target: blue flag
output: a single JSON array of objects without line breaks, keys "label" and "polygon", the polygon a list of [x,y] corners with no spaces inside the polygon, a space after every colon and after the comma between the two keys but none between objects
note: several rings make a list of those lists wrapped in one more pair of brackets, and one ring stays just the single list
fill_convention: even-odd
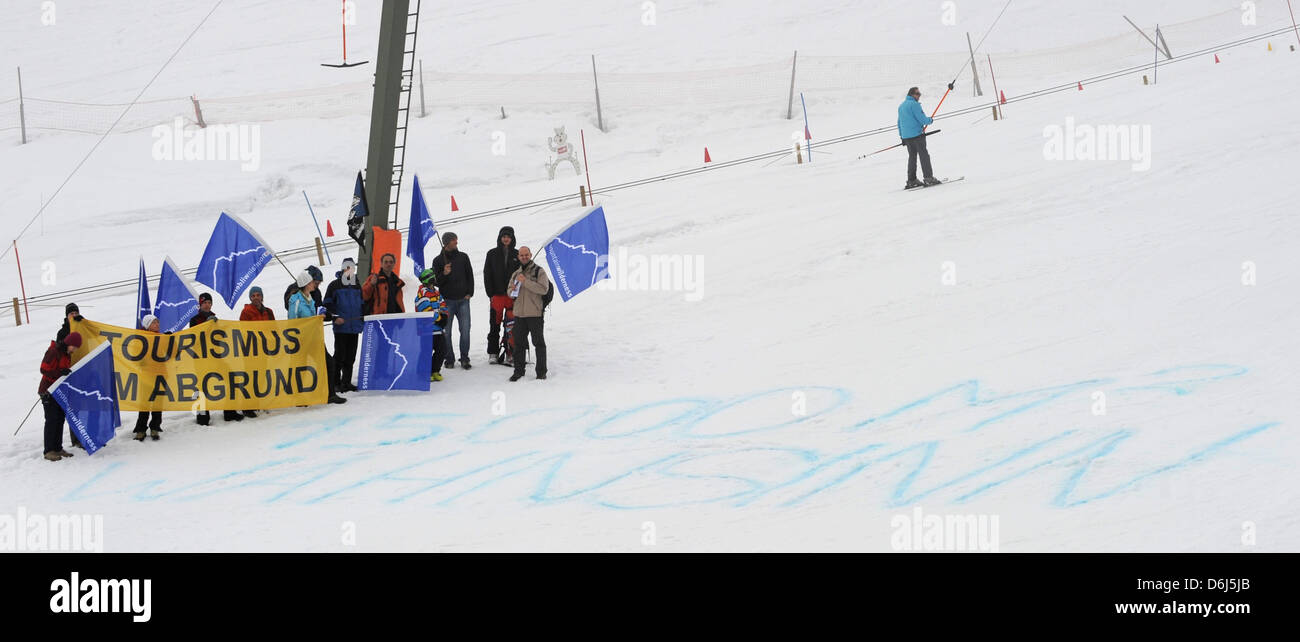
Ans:
[{"label": "blue flag", "polygon": [[165,257],[157,293],[157,298],[154,314],[159,320],[161,333],[174,332],[187,328],[190,320],[199,310],[197,298],[186,279],[182,276],[169,257]]},{"label": "blue flag", "polygon": [[139,275],[137,299],[136,329],[143,329],[142,323],[144,316],[148,315],[152,313],[148,284],[143,257],[141,257],[139,263]]},{"label": "blue flag", "polygon": [[436,240],[438,235],[420,188],[417,175],[414,180],[414,189],[410,217],[410,225],[408,233],[407,256],[412,259],[414,273],[417,277],[426,269],[424,254],[424,250],[429,241]]},{"label": "blue flag", "polygon": [[233,309],[240,296],[273,258],[268,245],[254,232],[238,218],[222,212],[214,229],[198,267],[195,280],[209,287],[224,300],[227,306]]},{"label": "blue flag", "polygon": [[358,389],[363,390],[407,390],[428,391],[432,364],[433,342],[436,329],[434,313],[398,313],[366,316],[361,342],[361,366],[358,377]]},{"label": "blue flag", "polygon": [[542,246],[556,290],[565,302],[594,285],[597,281],[609,278],[608,269],[609,239],[603,207],[595,207]]},{"label": "blue flag", "polygon": [[93,454],[113,438],[116,428],[121,425],[119,403],[116,395],[112,345],[110,341],[104,341],[73,366],[69,374],[56,381],[49,389],[50,396],[62,407],[73,430],[89,455]]}]

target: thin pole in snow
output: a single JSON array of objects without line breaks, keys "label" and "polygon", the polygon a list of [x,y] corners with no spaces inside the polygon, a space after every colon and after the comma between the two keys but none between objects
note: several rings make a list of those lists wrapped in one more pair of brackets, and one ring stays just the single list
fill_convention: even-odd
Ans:
[{"label": "thin pole in snow", "polygon": [[587,180],[587,190],[593,206],[595,205],[594,192],[591,187],[590,175],[589,173],[590,165],[587,157],[587,153],[585,145],[585,130],[580,129],[580,134],[583,151],[583,162]]},{"label": "thin pole in snow", "polygon": [[420,59],[419,64],[420,90],[421,118],[425,117],[427,114],[425,107],[425,102],[424,81],[423,74],[422,59]]},{"label": "thin pole in snow", "polygon": [[793,98],[795,91],[795,83],[797,64],[797,50],[795,50],[792,65],[792,70],[787,115],[787,119],[792,119],[792,114]]},{"label": "thin pole in snow", "polygon": [[801,104],[803,108],[805,123],[805,137],[808,160],[810,164],[812,162],[811,139],[806,106],[806,102],[802,93],[800,91]]},{"label": "thin pole in snow", "polygon": [[25,106],[23,96],[21,73],[21,67],[17,67],[17,72],[19,100],[19,114],[21,137],[21,143],[26,144],[27,140],[26,136],[25,117]]},{"label": "thin pole in snow", "polygon": [[603,132],[605,131],[603,125],[603,116],[599,92],[598,79],[594,53],[592,56],[593,76],[593,80],[595,91],[595,97],[598,116],[598,128]]},{"label": "thin pole in snow", "polygon": [[303,195],[308,207],[318,232],[318,238],[320,239],[321,245],[324,249],[326,261],[332,264],[332,259],[329,257],[328,248],[320,230],[319,223],[314,213],[314,210],[304,189],[303,191]]},{"label": "thin pole in snow", "polygon": [[1295,16],[1291,4],[1291,0],[1287,0],[1289,13],[1290,13],[1293,25],[1293,29],[1295,32],[1297,37],[1297,41],[1300,42],[1300,27],[1297,27]]},{"label": "thin pole in snow", "polygon": [[27,297],[25,293],[25,283],[23,279],[21,268],[21,264],[15,239],[13,242],[13,248],[15,256],[23,299],[23,305],[27,323],[29,326],[31,323],[30,318],[30,314],[27,301]]},{"label": "thin pole in snow", "polygon": [[[1153,84],[1158,83],[1158,64],[1160,49],[1158,45],[1156,45],[1153,57]],[[1160,30],[1157,23],[1155,30],[1157,39],[1159,39]]]}]

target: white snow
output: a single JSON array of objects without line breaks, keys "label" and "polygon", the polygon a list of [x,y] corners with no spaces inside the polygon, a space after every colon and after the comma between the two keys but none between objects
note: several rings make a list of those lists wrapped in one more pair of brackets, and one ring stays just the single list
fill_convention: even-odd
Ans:
[{"label": "white snow", "polygon": [[[1007,106],[1002,122],[981,113],[939,120],[929,144],[937,174],[967,180],[933,190],[903,192],[905,153],[854,158],[897,141],[892,133],[813,150],[813,164],[796,165],[793,156],[602,195],[616,256],[690,258],[702,278],[696,291],[630,289],[630,266],[614,266],[620,282],[553,305],[546,321],[550,379],[506,382],[510,370],[486,364],[487,301],[475,296],[471,371],[449,371],[430,393],[352,394],[347,405],[276,411],[249,421],[199,428],[186,413],[165,413],[161,442],[131,442],[129,412],[120,435],[98,454],[52,463],[42,460],[39,408],[15,438],[11,432],[35,398],[40,358],[59,323],[64,301],[31,309],[32,324],[0,330],[0,399],[12,419],[0,445],[0,513],[103,514],[106,551],[587,550],[652,551],[890,550],[898,515],[997,515],[1001,551],[1232,551],[1300,549],[1296,380],[1298,293],[1295,161],[1300,63],[1292,35],[1252,44],[1161,67],[1155,87],[1134,75]],[[407,224],[411,176],[418,174],[437,221],[454,195],[464,214],[573,192],[585,180],[560,167],[555,183],[545,180],[545,139],[557,125],[585,131],[594,187],[699,166],[706,145],[715,163],[789,146],[803,119],[785,120],[789,53],[798,48],[812,132],[817,141],[890,124],[907,85],[920,84],[930,111],[965,58],[965,31],[978,41],[1004,2],[958,3],[957,25],[942,23],[940,3],[657,2],[656,26],[644,25],[642,3],[484,1],[454,7],[426,3],[419,54],[439,77],[428,118],[412,119],[400,223]],[[138,255],[155,275],[164,255],[193,268],[220,211],[242,216],[276,249],[309,245],[315,232],[300,191],[340,234],[368,136],[368,103],[265,108],[247,122],[217,118],[217,124],[256,126],[262,148],[258,171],[241,172],[238,161],[154,161],[150,128],[110,135],[19,242],[28,296],[136,277]],[[1283,3],[1260,3],[1257,25],[1242,25],[1238,4],[1206,0],[1148,3],[1018,0],[985,42],[1008,97],[1149,61],[1152,51],[1118,14],[1149,28],[1160,21],[1175,55],[1288,25]],[[38,6],[0,23],[0,70],[22,65],[27,97],[85,102],[128,102],[209,9],[210,3],[59,2],[57,24],[42,27]],[[337,8],[303,1],[226,0],[143,98],[260,97],[282,91],[340,97],[369,82],[375,64],[341,71],[318,66],[338,59]],[[0,133],[0,196],[16,235],[98,138],[38,129],[27,146],[6,129]],[[1065,125],[1150,127],[1150,170],[1134,171],[1132,160],[1046,160],[1044,129]],[[451,226],[478,269],[498,227],[513,224],[523,245],[545,240],[582,210],[575,201]],[[559,83],[551,104],[516,103],[458,102],[452,83],[532,97],[532,75]],[[134,290],[73,297],[89,319],[130,325]],[[375,59],[377,3],[361,3],[361,15],[348,32],[350,59]],[[610,76],[606,133],[599,132],[587,81],[592,53]],[[968,68],[940,114],[985,102],[971,94]],[[19,297],[13,252],[0,260],[0,286]],[[273,263],[256,282],[276,294],[290,278]],[[636,91],[664,94],[660,105],[618,100]],[[335,265],[355,248],[331,249]]]}]

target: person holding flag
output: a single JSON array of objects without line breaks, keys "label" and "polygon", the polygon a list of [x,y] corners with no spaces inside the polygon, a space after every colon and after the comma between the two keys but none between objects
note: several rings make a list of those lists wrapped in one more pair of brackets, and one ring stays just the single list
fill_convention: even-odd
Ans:
[{"label": "person holding flag", "polygon": [[365,304],[365,314],[372,315],[398,313],[405,312],[402,289],[406,283],[395,273],[396,258],[392,253],[386,253],[381,257],[380,262],[381,267],[379,272],[370,274],[361,286],[363,300]]},{"label": "person holding flag", "polygon": [[[154,441],[160,440],[162,411],[139,411],[136,424],[133,433],[134,440],[143,442],[147,429]],[[144,326],[142,330],[153,333],[158,333],[160,329],[160,323],[156,316],[149,314],[144,316],[141,321]]]},{"label": "person holding flag", "polygon": [[[213,298],[210,293],[204,292],[198,296],[199,310],[189,321],[189,327],[193,328],[203,323],[217,320],[216,314],[212,312]],[[242,421],[243,417],[237,410],[223,410],[223,421]],[[209,411],[205,409],[196,414],[196,423],[206,426],[210,424],[211,418]]]},{"label": "person holding flag", "polygon": [[519,248],[519,261],[521,265],[510,277],[510,294],[514,299],[514,372],[509,380],[514,383],[525,375],[526,362],[525,353],[528,348],[528,338],[531,333],[536,351],[536,379],[546,380],[546,346],[543,331],[544,296],[550,291],[551,283],[545,270],[534,262],[530,248],[525,246]]},{"label": "person holding flag", "polygon": [[71,372],[71,354],[81,346],[82,338],[79,332],[69,332],[65,337],[51,342],[40,364],[41,379],[38,390],[45,416],[44,435],[44,458],[52,462],[74,455],[62,448],[62,427],[66,417],[63,409],[49,393],[49,388],[55,381]]}]

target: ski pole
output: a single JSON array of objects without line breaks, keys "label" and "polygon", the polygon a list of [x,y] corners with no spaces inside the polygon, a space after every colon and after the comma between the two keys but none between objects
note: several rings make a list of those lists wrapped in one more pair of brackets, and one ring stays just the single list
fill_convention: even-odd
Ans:
[{"label": "ski pole", "polygon": [[23,426],[34,410],[37,404],[41,401],[39,397],[37,400],[19,425],[15,431],[14,436],[16,436]]},{"label": "ski pole", "polygon": [[[860,156],[859,159],[866,158],[894,148],[903,146],[904,144],[900,142],[900,143],[889,146],[871,153]],[[921,136],[928,136],[939,133],[943,130],[937,129],[932,132],[924,132]]]}]

